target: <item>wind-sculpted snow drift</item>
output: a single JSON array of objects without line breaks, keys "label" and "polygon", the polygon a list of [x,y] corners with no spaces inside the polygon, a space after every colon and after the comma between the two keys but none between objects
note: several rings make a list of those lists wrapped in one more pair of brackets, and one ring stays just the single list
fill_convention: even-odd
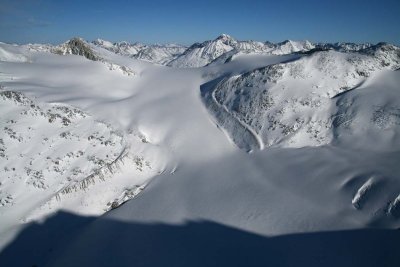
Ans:
[{"label": "wind-sculpted snow drift", "polygon": [[[282,261],[280,257],[296,250],[292,242],[308,249],[310,238],[324,238],[323,244],[352,243],[343,254],[340,246],[311,246],[317,250],[316,261],[300,261],[311,266],[336,266],[351,262],[353,266],[398,266],[398,259],[392,247],[398,234],[391,235],[400,225],[400,48],[389,44],[314,44],[307,41],[285,41],[280,43],[239,41],[227,35],[190,46],[132,44],[125,42],[113,43],[99,39],[91,43],[77,37],[57,46],[34,44],[20,45],[0,44],[0,174],[0,266],[139,265],[209,266],[216,262],[238,267],[250,256],[253,262],[291,267],[298,260]],[[227,260],[228,254],[220,255],[221,248],[226,254],[228,244],[238,255],[237,260]],[[386,228],[374,233],[364,228]],[[247,253],[253,248],[266,254]],[[159,250],[163,250],[162,261],[158,260]],[[208,255],[214,255],[217,261],[208,260]],[[58,213],[62,209],[74,214]],[[278,254],[272,251],[279,244]]]}]

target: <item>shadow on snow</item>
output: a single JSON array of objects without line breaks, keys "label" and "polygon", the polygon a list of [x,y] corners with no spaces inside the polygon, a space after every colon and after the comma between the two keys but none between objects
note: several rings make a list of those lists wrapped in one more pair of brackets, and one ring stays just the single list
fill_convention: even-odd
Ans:
[{"label": "shadow on snow", "polygon": [[324,232],[293,234],[274,237],[266,237],[207,221],[191,222],[181,225],[153,224],[143,224],[129,223],[100,218],[83,217],[63,212],[60,212],[41,224],[35,223],[29,224],[0,254],[0,266],[131,266],[308,266],[342,266],[400,266],[400,254],[398,250],[400,239],[400,231],[371,229]]}]

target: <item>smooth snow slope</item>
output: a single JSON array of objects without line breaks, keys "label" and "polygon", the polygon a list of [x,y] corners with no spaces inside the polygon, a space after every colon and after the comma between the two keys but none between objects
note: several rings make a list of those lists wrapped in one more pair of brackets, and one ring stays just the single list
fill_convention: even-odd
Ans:
[{"label": "smooth snow slope", "polygon": [[[133,176],[132,185],[147,185],[143,191],[134,199],[96,219],[82,220],[82,227],[67,230],[68,236],[57,241],[51,253],[47,251],[49,244],[44,241],[45,254],[35,254],[20,260],[27,264],[34,264],[34,258],[54,266],[88,265],[111,266],[145,265],[158,254],[157,248],[162,250],[162,239],[157,235],[147,240],[131,240],[130,227],[118,227],[118,225],[162,225],[185,226],[187,222],[208,222],[266,236],[374,227],[391,229],[399,227],[399,209],[400,179],[398,129],[398,97],[399,71],[374,69],[374,73],[355,89],[343,94],[343,90],[321,86],[323,93],[334,92],[338,100],[353,100],[355,104],[344,111],[356,118],[361,118],[342,131],[334,143],[314,144],[304,143],[297,148],[275,146],[261,150],[249,148],[254,152],[249,154],[237,147],[238,141],[249,144],[240,134],[232,134],[232,128],[226,126],[242,127],[251,124],[231,116],[229,105],[217,114],[207,103],[203,94],[221,82],[234,77],[246,77],[256,70],[269,65],[286,65],[306,64],[311,70],[315,67],[307,61],[314,58],[303,55],[270,56],[240,55],[225,64],[193,69],[178,69],[159,66],[117,55],[104,49],[91,46],[103,61],[93,62],[76,55],[56,55],[48,53],[22,50],[17,52],[30,59],[29,63],[2,61],[0,65],[1,83],[5,90],[18,91],[42,105],[62,104],[75,107],[120,132],[132,153],[138,153],[151,163],[151,169],[140,179],[133,177],[138,164],[126,164],[115,181],[129,181]],[[51,205],[47,214],[63,209],[82,214],[89,214],[95,208],[104,207],[125,191],[126,183],[104,200],[106,195],[97,190],[107,190],[110,184],[99,182],[91,189],[77,192],[73,200],[78,200],[84,196],[90,198],[93,206],[80,202],[71,209],[63,199],[55,205]],[[0,208],[1,216],[14,224],[14,232],[21,228],[19,220],[29,214],[15,206],[13,212]],[[381,123],[369,135],[364,135],[364,121],[373,116]],[[132,241],[148,244],[140,258],[130,249]],[[0,228],[3,247],[14,243],[8,228]],[[110,63],[133,70],[136,75],[126,75],[118,69],[108,68]],[[349,56],[330,51],[334,66]],[[170,258],[171,262],[183,267],[190,262]],[[21,188],[26,185],[24,179],[15,179],[13,183]],[[9,253],[0,257],[0,261],[11,263]],[[376,113],[369,106],[382,106],[383,111]],[[283,82],[293,81],[289,71]],[[228,94],[233,103],[236,95],[243,92]],[[16,161],[22,170],[26,161]],[[248,112],[255,120],[259,114]],[[260,141],[249,129],[249,135]],[[64,226],[61,219],[56,225]],[[336,80],[329,75],[326,80]],[[374,142],[374,146],[364,146]]]}]

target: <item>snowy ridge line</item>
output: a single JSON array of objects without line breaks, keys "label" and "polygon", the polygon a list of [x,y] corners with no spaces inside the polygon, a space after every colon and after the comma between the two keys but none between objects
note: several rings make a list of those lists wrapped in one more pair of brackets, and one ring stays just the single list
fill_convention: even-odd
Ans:
[{"label": "snowy ridge line", "polygon": [[367,180],[367,181],[363,183],[359,189],[357,191],[352,200],[352,205],[357,209],[362,209],[366,202],[370,193],[374,188],[377,184],[375,177],[372,177]]},{"label": "snowy ridge line", "polygon": [[[220,103],[217,99],[215,95],[216,92],[221,85],[226,82],[230,79],[236,76],[227,76],[220,80],[217,84],[212,91],[211,96],[211,100],[219,107],[242,126],[248,132],[252,135],[257,142],[259,150],[264,150],[265,146],[261,136],[257,133],[255,129],[241,119],[230,111],[226,105]],[[240,74],[240,77],[253,75],[251,74],[257,71],[260,72],[267,70],[281,67],[289,63],[294,62],[304,57],[311,57],[313,53],[317,53],[318,51],[308,54],[304,54],[306,55],[299,54],[298,57],[293,58],[282,61],[278,63],[272,64],[254,69]],[[362,83],[356,86],[358,87],[362,85]],[[224,133],[229,135],[229,131]],[[251,152],[252,150],[247,151]]]},{"label": "snowy ridge line", "polygon": [[[69,194],[78,192],[81,190],[86,191],[90,186],[94,186],[96,184],[96,180],[100,182],[106,182],[107,179],[111,179],[116,172],[121,169],[120,163],[125,166],[126,158],[129,158],[129,152],[127,151],[128,147],[125,147],[118,157],[114,161],[107,164],[82,180],[78,182],[73,185],[70,185],[60,190],[54,195],[47,199],[42,201],[35,211],[38,212],[46,205],[54,205],[56,202],[61,203],[62,197]],[[134,198],[143,191],[148,184],[148,182],[145,182],[141,184],[132,185],[133,187],[124,189],[119,196],[108,202],[104,208],[103,207],[103,212],[106,212],[116,208],[123,204],[127,201]],[[142,163],[138,162],[139,157],[135,155],[133,162],[137,165],[136,169],[142,172]],[[23,219],[24,222],[35,220],[35,216],[33,212]]]},{"label": "snowy ridge line", "polygon": [[240,148],[250,152],[255,149],[259,149],[262,145],[252,131],[239,121],[235,117],[216,101],[213,95],[215,86],[215,84],[219,84],[227,79],[227,77],[221,77],[200,86],[201,94],[204,103],[207,109],[211,114],[214,119],[216,126],[225,130],[223,131],[232,142],[234,144]]},{"label": "snowy ridge line", "polygon": [[[85,191],[91,184],[94,185],[96,180],[105,181],[107,175],[113,174],[120,169],[120,163],[124,164],[124,159],[130,154],[126,150],[126,146],[117,158],[111,162],[100,168],[82,180],[72,185],[68,185],[57,192],[55,196],[56,200],[61,200],[61,195],[64,195],[81,190]],[[108,178],[112,178],[112,175]]]},{"label": "snowy ridge line", "polygon": [[105,209],[103,210],[106,212],[119,207],[120,206],[126,203],[126,201],[130,200],[134,198],[144,190],[148,185],[148,183],[145,183],[141,185],[137,185],[133,188],[125,190],[120,196],[114,199],[114,201],[106,203],[108,207]]},{"label": "snowy ridge line", "polygon": [[[249,125],[242,121],[236,116],[228,110],[228,108],[224,105],[218,102],[215,96],[215,92],[218,87],[218,84],[216,88],[216,89],[212,91],[211,98],[215,103],[215,104],[221,108],[227,113],[235,120],[246,129],[249,133],[253,135],[253,137],[257,140],[259,149],[261,150],[264,148],[264,144],[262,140],[258,135],[254,129]],[[225,80],[221,81],[222,82]]]},{"label": "snowy ridge line", "polygon": [[353,87],[346,90],[338,93],[335,95],[329,98],[334,99],[339,98],[345,94],[357,89],[364,85],[367,79],[362,79],[364,80],[361,80],[358,84]]},{"label": "snowy ridge line", "polygon": [[387,213],[395,217],[400,217],[400,193],[392,202],[391,201],[387,210]]}]

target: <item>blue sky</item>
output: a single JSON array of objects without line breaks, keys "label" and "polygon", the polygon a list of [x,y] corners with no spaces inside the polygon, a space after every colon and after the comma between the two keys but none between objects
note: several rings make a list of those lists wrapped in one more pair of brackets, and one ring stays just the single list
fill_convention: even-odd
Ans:
[{"label": "blue sky", "polygon": [[173,1],[149,0],[134,1],[122,0],[98,0],[94,1],[82,0],[0,0],[0,41],[15,43],[59,43],[78,35],[88,40],[99,38],[115,41],[138,41],[146,43],[164,43],[171,42],[187,44],[214,38],[223,32],[241,40],[248,39],[278,42],[286,39],[299,40],[307,39],[316,42],[350,41],[355,42],[375,42],[384,41],[400,45],[400,0],[337,0],[333,1],[323,0],[305,0],[299,1],[287,0],[263,1],[207,0],[189,1],[177,0]]}]

